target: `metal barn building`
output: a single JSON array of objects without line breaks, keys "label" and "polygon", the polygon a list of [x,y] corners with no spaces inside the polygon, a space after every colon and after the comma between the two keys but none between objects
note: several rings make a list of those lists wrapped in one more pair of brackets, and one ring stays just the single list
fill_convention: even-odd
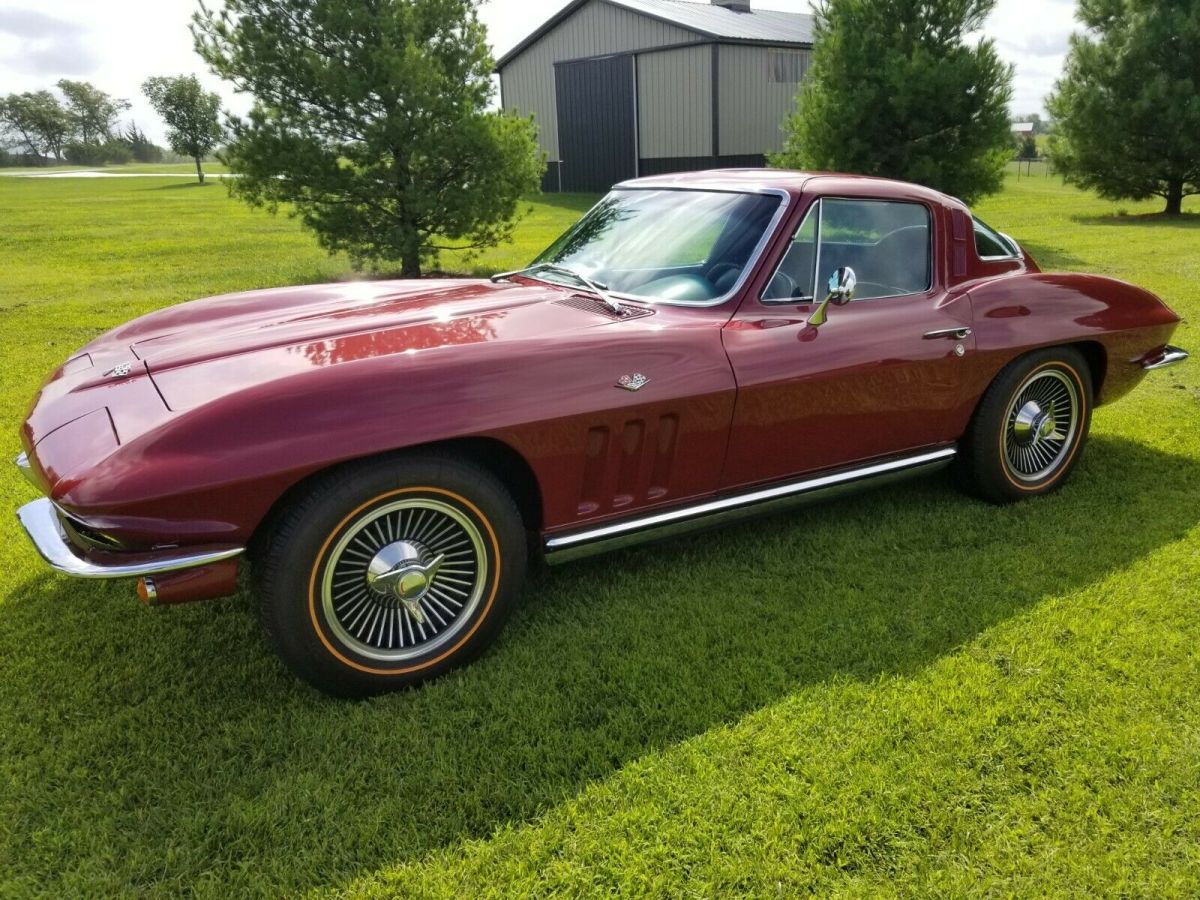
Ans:
[{"label": "metal barn building", "polygon": [[781,124],[794,107],[798,85],[808,69],[814,21],[810,15],[752,9],[748,0],[574,0],[498,61],[503,109],[523,115],[534,114],[541,147],[550,161],[543,186],[548,191],[601,191],[626,178],[684,170],[765,165],[765,154],[782,148]]}]

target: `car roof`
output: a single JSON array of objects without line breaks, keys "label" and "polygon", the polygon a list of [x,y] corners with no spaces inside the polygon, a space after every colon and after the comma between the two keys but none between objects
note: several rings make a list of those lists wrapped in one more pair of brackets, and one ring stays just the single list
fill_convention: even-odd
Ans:
[{"label": "car roof", "polygon": [[961,202],[940,192],[920,185],[884,178],[828,172],[810,172],[781,169],[754,168],[750,169],[717,169],[646,177],[628,180],[616,185],[616,189],[645,189],[650,188],[736,191],[741,192],[763,192],[783,190],[796,197],[803,193],[835,196],[844,193],[860,196],[867,195],[888,199],[916,200],[946,206],[963,206]]},{"label": "car roof", "polygon": [[784,190],[798,194],[812,175],[806,172],[778,169],[757,168],[753,169],[716,169],[700,171],[680,172],[632,179],[619,183],[616,188],[644,188],[661,187],[675,189],[723,190],[746,191]]}]

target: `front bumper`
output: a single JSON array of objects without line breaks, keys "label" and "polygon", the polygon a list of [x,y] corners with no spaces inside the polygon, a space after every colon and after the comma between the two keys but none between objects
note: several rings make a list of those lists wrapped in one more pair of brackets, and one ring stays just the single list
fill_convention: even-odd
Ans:
[{"label": "front bumper", "polygon": [[1170,345],[1166,345],[1160,350],[1142,360],[1141,365],[1147,371],[1165,368],[1181,363],[1189,358],[1189,353],[1183,349]]},{"label": "front bumper", "polygon": [[23,506],[17,512],[18,519],[40,555],[56,570],[76,577],[105,579],[142,577],[205,566],[233,558],[243,553],[244,547],[233,545],[208,545],[190,548],[173,548],[145,551],[113,551],[83,548],[70,539],[58,508],[48,498],[41,498]]},{"label": "front bumper", "polygon": [[22,452],[15,458],[15,464],[22,475],[28,482],[36,487],[38,487],[27,453]]}]

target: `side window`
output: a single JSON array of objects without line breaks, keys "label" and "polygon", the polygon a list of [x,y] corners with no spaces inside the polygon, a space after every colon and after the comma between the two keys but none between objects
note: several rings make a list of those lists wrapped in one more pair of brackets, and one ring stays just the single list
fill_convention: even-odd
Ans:
[{"label": "side window", "polygon": [[820,200],[812,204],[793,237],[791,245],[763,294],[762,299],[778,301],[812,299],[815,280],[814,270],[816,259],[817,233],[820,214]]},{"label": "side window", "polygon": [[973,218],[975,243],[978,255],[982,259],[1012,258],[1015,254],[1014,250],[1003,237],[977,219]]},{"label": "side window", "polygon": [[822,199],[817,254],[818,283],[839,267],[848,266],[855,271],[858,285],[853,298],[858,300],[925,292],[931,285],[931,238],[930,215],[926,207],[918,203],[874,200],[830,199]]}]

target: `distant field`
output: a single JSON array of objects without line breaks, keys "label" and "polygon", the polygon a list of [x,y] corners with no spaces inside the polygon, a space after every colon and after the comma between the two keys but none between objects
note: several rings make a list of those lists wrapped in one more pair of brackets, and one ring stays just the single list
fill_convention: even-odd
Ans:
[{"label": "distant field", "polygon": [[[1096,413],[1092,440],[1073,481],[1057,496],[1001,510],[963,497],[941,477],[688,539],[535,573],[526,600],[496,649],[471,668],[419,691],[352,705],[326,700],[291,679],[259,639],[251,596],[161,611],[139,607],[130,584],[83,584],[50,574],[19,533],[10,512],[34,494],[10,467],[0,477],[0,896],[588,896],[1046,896],[1197,897],[1200,879],[1200,358],[1151,378],[1136,394]],[[201,188],[178,179],[0,179],[0,454],[18,452],[17,424],[43,377],[82,343],[131,316],[199,295],[349,276],[346,260],[326,256],[294,221],[244,208],[218,183]],[[1200,202],[1177,222],[1147,216],[1157,205],[1104,203],[1047,178],[1010,179],[1006,192],[979,207],[984,219],[1020,240],[1046,266],[1125,277],[1160,293],[1187,319],[1175,342],[1200,352]],[[533,201],[518,243],[445,268],[485,273],[526,263],[596,198],[546,196]]]}]

